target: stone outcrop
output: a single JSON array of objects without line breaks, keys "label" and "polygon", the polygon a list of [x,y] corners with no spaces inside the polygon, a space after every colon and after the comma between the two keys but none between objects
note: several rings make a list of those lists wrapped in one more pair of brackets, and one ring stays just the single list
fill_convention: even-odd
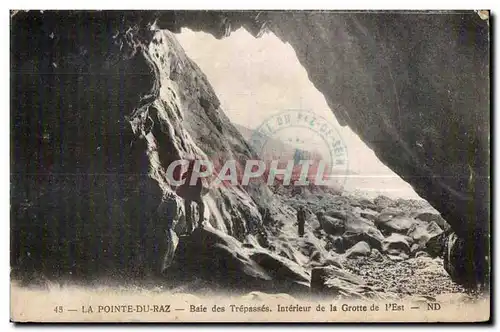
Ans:
[{"label": "stone outcrop", "polygon": [[332,217],[328,215],[323,215],[320,213],[317,217],[322,230],[326,232],[325,233],[333,235],[338,235],[342,234],[345,230],[345,221]]},{"label": "stone outcrop", "polygon": [[394,217],[384,222],[380,222],[376,223],[378,227],[383,233],[390,234],[393,232],[396,232],[401,234],[405,234],[416,222],[415,220],[404,216],[400,216],[398,217]]},{"label": "stone outcrop", "polygon": [[376,227],[373,222],[369,221],[369,220],[354,216],[352,216],[346,224],[346,230],[342,236],[343,238],[344,245],[346,249],[352,246],[358,242],[363,241],[369,244],[371,248],[381,249],[381,244],[384,238],[383,234]]},{"label": "stone outcrop", "polygon": [[369,256],[371,253],[371,248],[366,242],[362,241],[360,242],[359,242],[355,245],[347,250],[345,254],[346,259],[347,258],[353,258],[361,256]]},{"label": "stone outcrop", "polygon": [[448,223],[444,220],[440,214],[433,212],[423,211],[425,212],[420,212],[415,214],[414,217],[416,219],[431,223],[432,222],[436,223],[443,231],[446,231],[450,229],[450,227]]},{"label": "stone outcrop", "polygon": [[399,260],[408,259],[410,254],[410,247],[412,243],[411,238],[397,233],[393,233],[382,242],[382,251],[388,255],[391,259],[395,260]]},{"label": "stone outcrop", "polygon": [[407,236],[411,237],[414,241],[414,245],[418,245],[416,250],[425,250],[427,242],[433,237],[438,235],[442,233],[443,231],[436,223],[432,221],[433,222],[425,223],[420,222],[414,224],[408,231]]}]

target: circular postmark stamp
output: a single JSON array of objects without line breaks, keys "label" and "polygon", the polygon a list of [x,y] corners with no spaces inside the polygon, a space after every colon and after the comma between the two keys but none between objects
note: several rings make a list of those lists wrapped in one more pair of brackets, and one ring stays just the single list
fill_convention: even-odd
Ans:
[{"label": "circular postmark stamp", "polygon": [[269,117],[253,132],[249,142],[265,163],[268,169],[278,174],[277,178],[285,185],[299,186],[309,185],[324,186],[343,189],[348,172],[348,156],[346,146],[338,130],[324,118],[310,111],[304,110],[287,110]]}]

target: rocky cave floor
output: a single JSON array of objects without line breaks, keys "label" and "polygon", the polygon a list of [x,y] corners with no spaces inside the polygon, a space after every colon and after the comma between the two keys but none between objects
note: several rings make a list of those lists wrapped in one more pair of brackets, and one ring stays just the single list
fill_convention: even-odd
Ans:
[{"label": "rocky cave floor", "polygon": [[[360,257],[345,260],[343,264],[344,269],[356,276],[360,276],[365,284],[378,294],[372,299],[382,299],[441,302],[465,302],[477,300],[481,296],[478,292],[465,289],[452,281],[444,269],[442,259],[429,257],[411,258],[405,261],[396,262],[389,259],[384,259],[376,261],[369,257]],[[145,287],[150,290],[152,289],[158,292],[169,291],[180,294],[185,293],[201,294],[205,296],[210,295],[216,295],[228,292],[228,288],[197,278],[187,283],[172,288],[165,286]],[[304,294],[291,294],[292,297],[303,298]],[[228,293],[237,293],[247,294],[236,289]],[[332,298],[342,298],[342,296],[332,296]],[[145,286],[141,285],[139,289]]]},{"label": "rocky cave floor", "polygon": [[[267,234],[265,247],[273,255],[278,256],[273,263],[267,263],[266,269],[272,264],[275,271],[291,270],[285,278],[296,272],[298,281],[302,270],[311,279],[307,292],[276,290],[277,293],[286,293],[292,296],[301,297],[309,291],[319,293],[335,298],[400,299],[416,301],[473,301],[480,297],[478,292],[467,290],[453,282],[443,266],[443,258],[436,254],[436,245],[428,245],[429,240],[443,233],[450,225],[424,200],[399,199],[394,200],[382,195],[373,200],[332,192],[323,192],[315,193],[305,190],[298,194],[277,193],[283,206],[282,218],[275,227],[274,232]],[[188,284],[181,285],[170,289],[177,293],[190,292],[201,294],[214,294],[225,289],[213,283],[197,278]],[[298,237],[295,221],[295,210],[302,205],[306,211],[307,218],[304,237]],[[263,242],[250,236],[242,243],[245,248],[256,248]],[[319,280],[313,276],[314,272],[328,271]],[[236,256],[244,256],[243,250],[231,249]],[[284,263],[279,263],[279,256],[289,259]],[[254,289],[266,293],[270,290]]]},{"label": "rocky cave floor", "polygon": [[[430,239],[438,236],[449,229],[449,225],[429,203],[424,200],[406,199],[391,199],[385,196],[379,196],[374,199],[365,199],[356,194],[346,195],[331,193],[324,195],[315,195],[309,191],[304,191],[296,197],[285,196],[285,201],[292,206],[303,206],[314,216],[320,210],[327,216],[312,233],[319,237],[333,237],[327,233],[340,233],[335,229],[340,221],[344,242],[344,248],[334,248],[340,255],[343,268],[356,276],[361,277],[365,285],[369,286],[382,297],[432,301],[449,300],[472,301],[481,295],[478,291],[468,290],[451,280],[443,265],[442,253],[437,253],[444,248],[435,248],[436,244],[428,244]],[[371,236],[360,238],[346,245],[345,236],[351,227],[355,231],[363,230]],[[378,250],[372,246],[376,241],[369,237],[377,238],[382,232],[381,246]],[[376,231],[370,231],[371,226],[375,226]],[[310,227],[314,228],[318,226],[313,222]]]},{"label": "rocky cave floor", "polygon": [[[257,236],[249,235],[242,243],[210,227],[195,230],[191,236],[195,243],[202,244],[194,250],[196,257],[186,257],[181,265],[193,264],[194,271],[187,280],[167,273],[164,279],[137,280],[124,283],[97,281],[90,287],[107,285],[124,290],[145,290],[157,292],[189,293],[206,295],[225,293],[247,294],[252,291],[267,293],[284,293],[300,298],[315,291],[334,298],[397,299],[411,299],[417,301],[473,301],[481,296],[478,292],[467,290],[452,281],[443,266],[443,260],[428,243],[430,239],[443,233],[449,226],[435,210],[425,201],[399,199],[395,200],[380,196],[373,200],[343,194],[327,192],[315,193],[306,190],[299,194],[276,193],[282,207],[279,220],[265,236],[265,242]],[[238,285],[228,288],[225,282],[238,279],[254,267],[255,262],[269,272],[273,281],[292,280],[298,286],[287,291],[262,286],[257,282],[256,287],[243,289]],[[295,214],[299,206],[304,207],[306,212],[305,236],[298,237]],[[206,239],[227,248],[227,252],[207,248]],[[222,271],[218,278],[223,277],[227,280],[209,280],[205,277],[218,270]],[[64,287],[65,282],[51,282],[44,278],[48,288]],[[238,266],[231,276],[224,271],[229,266]],[[212,261],[223,259],[223,267],[212,266]],[[198,268],[207,266],[208,273],[203,276]],[[209,236],[201,242],[195,238],[199,236]],[[320,279],[314,277],[315,270],[322,274]],[[259,267],[252,277],[260,273]]]}]

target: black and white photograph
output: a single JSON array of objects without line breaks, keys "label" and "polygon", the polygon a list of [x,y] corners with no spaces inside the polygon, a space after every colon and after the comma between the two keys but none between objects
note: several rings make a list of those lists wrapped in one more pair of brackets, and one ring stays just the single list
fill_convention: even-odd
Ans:
[{"label": "black and white photograph", "polygon": [[10,10],[10,319],[14,322],[157,322],[296,323],[379,322],[485,322],[490,320],[491,234],[491,12],[487,10],[150,10]]}]

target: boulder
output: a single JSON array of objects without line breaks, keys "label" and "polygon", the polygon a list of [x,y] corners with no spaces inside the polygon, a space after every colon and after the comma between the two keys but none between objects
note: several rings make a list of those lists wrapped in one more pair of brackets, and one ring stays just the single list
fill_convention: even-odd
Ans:
[{"label": "boulder", "polygon": [[411,256],[415,256],[415,255],[420,248],[418,244],[417,243],[413,243],[410,248],[410,254]]},{"label": "boulder", "polygon": [[372,201],[368,199],[360,199],[359,202],[360,206],[366,209],[375,210],[376,210],[376,206],[373,201]]},{"label": "boulder", "polygon": [[374,211],[378,211],[379,209],[373,202],[368,199],[359,199],[358,201],[354,200],[350,205],[353,207],[358,207],[364,209],[369,209]]},{"label": "boulder", "polygon": [[396,217],[406,216],[404,212],[398,209],[394,208],[384,208],[377,216],[375,220],[376,223],[385,223]]},{"label": "boulder", "polygon": [[326,242],[325,249],[329,251],[332,250],[336,252],[337,253],[344,253],[345,251],[344,241],[342,236],[336,236],[330,235],[326,238]]},{"label": "boulder", "polygon": [[394,232],[402,234],[406,234],[409,229],[417,222],[416,220],[405,216],[403,212],[396,214],[389,212],[383,212],[376,217],[375,223],[380,230],[385,234],[390,234]]},{"label": "boulder", "polygon": [[338,235],[342,234],[345,230],[345,223],[343,220],[337,219],[327,215],[318,214],[318,220],[322,229],[326,232],[325,233],[334,235]]},{"label": "boulder", "polygon": [[363,207],[364,206],[372,205],[374,203],[370,200],[365,198],[363,198],[359,200],[359,205],[360,203]]},{"label": "boulder", "polygon": [[345,256],[347,258],[355,258],[361,256],[369,256],[371,252],[371,249],[368,243],[361,241],[363,242],[359,242],[346,251]]},{"label": "boulder", "polygon": [[375,227],[374,223],[368,220],[358,217],[354,218],[350,218],[348,223],[346,223],[346,232],[342,235],[344,244],[344,248],[347,249],[359,242],[363,241],[369,244],[373,248],[381,249],[381,242],[383,241],[384,237],[380,231]]},{"label": "boulder", "polygon": [[389,197],[382,195],[378,195],[373,201],[377,209],[377,211],[381,212],[392,204],[393,204],[393,202]]},{"label": "boulder", "polygon": [[166,270],[166,274],[177,274],[183,277],[189,278],[194,276],[232,286],[241,286],[245,284],[272,280],[272,277],[260,266],[254,261],[250,259],[247,250],[232,237],[215,229],[197,228],[189,236],[181,236],[175,252],[174,263]]},{"label": "boulder", "polygon": [[427,211],[425,212],[418,212],[413,215],[414,218],[420,220],[427,222],[434,222],[444,231],[448,231],[446,230],[450,229],[450,225],[446,222],[438,212],[433,212]]},{"label": "boulder", "polygon": [[416,221],[413,219],[405,217],[397,217],[392,219],[386,223],[382,225],[379,225],[380,228],[383,228],[393,232],[398,232],[402,234],[406,233],[415,223]]},{"label": "boulder", "polygon": [[340,248],[342,248],[338,241],[341,237],[338,236],[326,235],[324,242],[313,236],[307,236],[295,243],[289,243],[287,239],[281,240],[279,242],[286,241],[277,247],[281,247],[288,245],[293,250],[294,256],[294,261],[305,268],[329,265],[333,264],[334,265],[341,266],[340,262],[340,258],[332,249],[333,243],[330,241],[335,241]]},{"label": "boulder", "polygon": [[414,251],[420,250],[424,250],[428,241],[433,237],[439,235],[444,231],[433,221],[428,223],[420,222],[416,223],[411,226],[406,235],[413,239],[414,243],[417,247]]},{"label": "boulder", "polygon": [[483,275],[489,278],[489,261],[484,259],[474,259],[473,253],[472,249],[467,247],[468,240],[458,237],[455,233],[451,232],[445,236],[444,241],[443,264],[444,268],[455,282],[469,288],[474,289],[478,287],[484,287],[484,285],[479,285],[478,282]]},{"label": "boulder", "polygon": [[383,240],[382,245],[382,251],[387,254],[389,258],[396,260],[405,259],[409,258],[411,241],[411,238],[397,233],[393,233],[388,237]]}]

